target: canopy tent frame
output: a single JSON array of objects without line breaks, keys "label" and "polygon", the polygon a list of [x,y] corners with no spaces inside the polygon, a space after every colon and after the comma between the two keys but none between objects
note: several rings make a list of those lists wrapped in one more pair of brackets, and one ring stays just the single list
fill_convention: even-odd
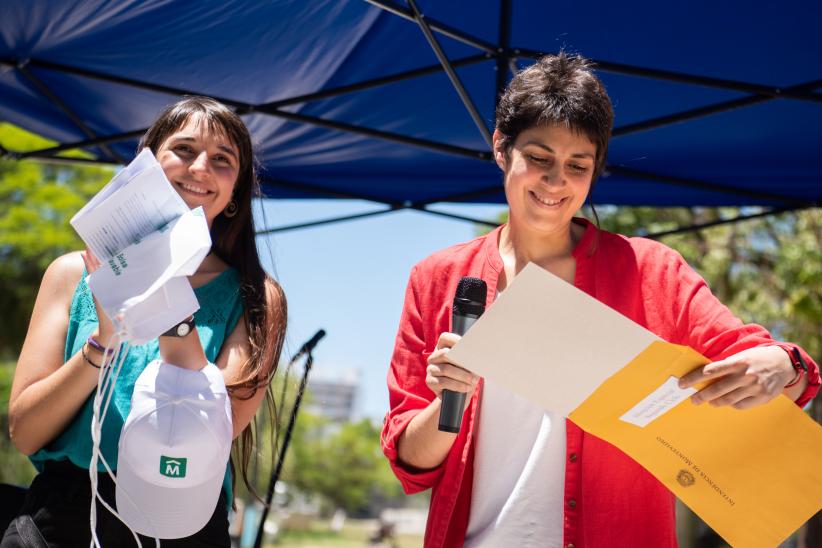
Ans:
[{"label": "canopy tent frame", "polygon": [[[377,88],[398,82],[443,72],[447,75],[463,105],[490,149],[490,132],[454,69],[494,59],[496,72],[494,96],[498,99],[518,61],[539,58],[543,53],[528,49],[511,47],[512,0],[501,0],[497,44],[491,43],[422,14],[414,0],[407,0],[409,6],[405,7],[391,0],[365,0],[370,4],[419,26],[429,46],[438,60],[437,64],[261,104],[252,104],[221,97],[214,98],[233,108],[239,115],[262,114],[300,123],[364,136],[488,162],[493,160],[490,150],[477,150],[343,122],[282,110],[286,107]],[[0,57],[0,64],[15,69],[86,135],[86,139],[32,151],[13,151],[0,147],[0,157],[74,163],[124,164],[126,160],[107,145],[137,138],[145,132],[145,128],[104,136],[97,135],[61,98],[33,73],[31,69],[52,71],[174,96],[202,94],[196,91],[142,81],[34,58],[22,60]],[[599,71],[747,93],[744,97],[657,117],[615,128],[612,134],[615,138],[779,99],[822,103],[822,94],[814,91],[822,85],[822,79],[782,88],[593,59]],[[262,174],[261,181],[264,185],[297,190],[315,195],[362,200],[387,206],[386,209],[261,230],[260,235],[357,219],[408,209],[493,226],[498,223],[430,209],[432,204],[463,202],[503,193],[502,185],[417,201],[392,201],[358,192],[342,192],[314,184],[298,183]],[[607,165],[605,172],[624,175],[637,179],[773,201],[782,204],[754,215],[741,215],[721,222],[732,222],[809,207],[820,207],[820,201],[810,202],[772,192],[750,190],[708,181]],[[449,60],[438,41],[437,34],[478,49],[481,53],[454,60]],[[109,158],[68,158],[55,155],[64,151],[97,147]],[[703,229],[705,225],[693,225],[655,236]]]},{"label": "canopy tent frame", "polygon": [[476,126],[489,148],[493,146],[491,134],[482,117],[439,43],[433,34],[429,25],[417,7],[415,0],[407,0],[413,11],[415,19],[422,31],[427,42],[433,51],[447,75],[452,85]]}]

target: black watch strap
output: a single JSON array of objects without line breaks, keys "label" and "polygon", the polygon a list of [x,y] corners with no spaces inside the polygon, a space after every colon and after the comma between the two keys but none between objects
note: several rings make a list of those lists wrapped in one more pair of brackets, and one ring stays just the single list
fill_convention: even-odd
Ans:
[{"label": "black watch strap", "polygon": [[160,336],[181,337],[185,337],[194,329],[195,325],[194,316],[192,315],[187,318],[167,331]]},{"label": "black watch strap", "polygon": [[790,346],[790,350],[788,353],[791,359],[792,365],[797,372],[801,371],[807,374],[808,372],[808,367],[799,350],[796,346]]}]

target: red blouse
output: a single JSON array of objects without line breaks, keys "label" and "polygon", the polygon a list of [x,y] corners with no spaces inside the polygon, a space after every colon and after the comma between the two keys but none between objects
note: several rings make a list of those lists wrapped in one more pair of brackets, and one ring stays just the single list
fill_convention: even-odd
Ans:
[{"label": "red blouse", "polygon": [[[413,470],[398,461],[397,441],[411,419],[435,398],[425,384],[427,355],[435,349],[439,334],[450,330],[451,304],[458,280],[464,276],[481,277],[488,285],[488,306],[493,301],[503,264],[498,249],[500,227],[491,233],[431,255],[412,269],[388,377],[390,405],[382,433],[382,448],[405,491],[409,494],[433,488],[425,537],[426,547],[451,547],[463,544],[469,518],[473,475],[473,432],[478,419],[478,403],[483,386],[481,380],[464,416],[462,428],[443,464],[432,470]],[[585,225],[585,233],[572,254],[576,260],[575,286],[670,342],[689,346],[715,361],[751,347],[778,344],[761,325],[744,324],[713,296],[703,279],[690,268],[678,253],[655,241],[639,238],[629,238],[601,231],[584,219],[574,221]],[[620,544],[630,546],[676,546],[674,496],[647,471],[615,447],[567,422],[564,539],[566,548]],[[809,385],[797,402],[801,407],[819,391],[820,383],[819,366],[802,351],[809,368]]]}]

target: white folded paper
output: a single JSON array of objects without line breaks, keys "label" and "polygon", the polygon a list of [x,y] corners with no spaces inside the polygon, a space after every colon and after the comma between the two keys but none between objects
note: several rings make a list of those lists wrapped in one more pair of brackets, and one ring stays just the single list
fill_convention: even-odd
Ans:
[{"label": "white folded paper", "polygon": [[678,405],[696,392],[696,388],[678,388],[678,378],[671,376],[660,386],[620,417],[620,420],[642,427],[646,426],[652,421]]},{"label": "white folded paper", "polygon": [[129,246],[108,260],[88,278],[89,287],[107,314],[113,318],[119,316],[131,344],[142,344],[157,337],[199,309],[199,304],[186,277],[193,274],[210,249],[211,243],[208,227],[201,207],[185,213],[162,230],[152,233],[144,239]]},{"label": "white folded paper", "polygon": [[80,210],[69,221],[89,248],[101,261],[111,257],[135,242],[166,225],[187,211],[188,207],[170,184],[150,149],[145,148],[131,163],[124,168]]},{"label": "white folded paper", "polygon": [[125,337],[132,344],[142,344],[155,338],[198,310],[199,304],[186,277],[193,274],[210,250],[211,242],[208,226],[202,208],[190,210],[169,183],[161,167],[149,149],[144,149],[130,164],[119,173],[72,218],[71,223],[84,242],[103,265],[88,277],[88,285],[105,312],[125,329]]}]

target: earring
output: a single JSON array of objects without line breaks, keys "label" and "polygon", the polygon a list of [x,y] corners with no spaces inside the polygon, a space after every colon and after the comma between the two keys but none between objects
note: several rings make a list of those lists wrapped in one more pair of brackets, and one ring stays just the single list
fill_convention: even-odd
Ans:
[{"label": "earring", "polygon": [[230,218],[234,217],[237,213],[239,208],[237,202],[233,198],[225,208],[224,207],[223,213],[226,217]]}]

